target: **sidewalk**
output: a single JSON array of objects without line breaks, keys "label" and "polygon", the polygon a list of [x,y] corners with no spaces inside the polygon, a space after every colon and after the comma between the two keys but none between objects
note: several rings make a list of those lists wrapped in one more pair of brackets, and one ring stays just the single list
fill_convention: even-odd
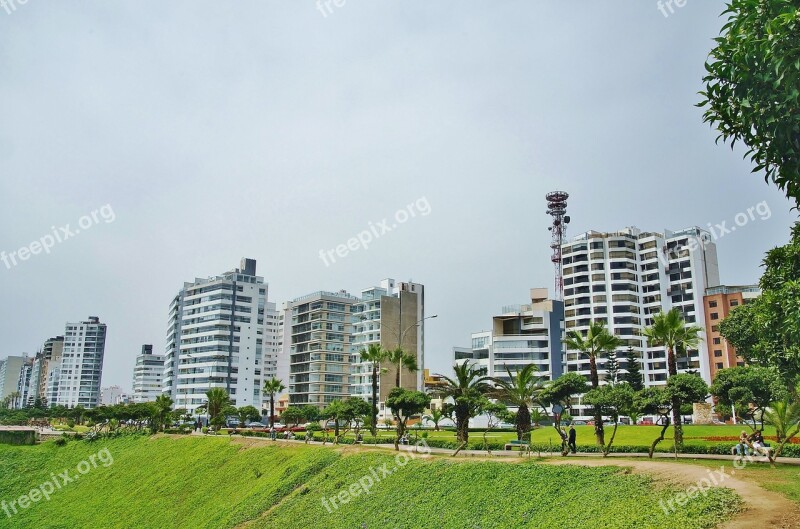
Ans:
[{"label": "sidewalk", "polygon": [[[605,458],[600,453],[579,453],[562,456],[560,452],[540,452],[532,451],[527,453],[517,450],[493,450],[490,454],[483,450],[465,450],[460,451],[456,457],[492,457],[545,458],[566,459],[573,458],[600,459],[649,458],[647,453],[611,453]],[[734,456],[718,454],[680,454],[655,452],[653,459],[710,460],[733,461],[739,456]],[[323,446],[322,441],[311,441],[307,443],[301,439],[290,440],[280,439],[273,441],[267,438],[259,437],[239,436],[237,435],[233,437],[270,442],[276,442],[315,445]],[[394,444],[366,444],[358,445],[346,444],[334,445],[329,441],[325,446],[336,446],[345,448],[359,446],[365,448],[371,448],[394,451]],[[456,450],[427,447],[428,453],[447,456],[452,456]],[[779,457],[775,463],[800,466],[800,458]],[[399,446],[400,450],[409,452],[420,451],[414,444]],[[754,457],[752,462],[765,463],[769,464],[769,460],[763,456]]]}]

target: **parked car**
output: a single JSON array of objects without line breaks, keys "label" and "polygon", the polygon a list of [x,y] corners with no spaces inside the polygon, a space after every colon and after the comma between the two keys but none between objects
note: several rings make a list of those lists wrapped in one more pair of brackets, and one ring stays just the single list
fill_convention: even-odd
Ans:
[{"label": "parked car", "polygon": [[267,425],[259,422],[252,422],[248,424],[245,426],[248,428],[263,428],[267,427]]},{"label": "parked car", "polygon": [[578,426],[578,425],[582,426],[587,424],[586,421],[580,420],[576,420],[571,422],[572,425]]}]

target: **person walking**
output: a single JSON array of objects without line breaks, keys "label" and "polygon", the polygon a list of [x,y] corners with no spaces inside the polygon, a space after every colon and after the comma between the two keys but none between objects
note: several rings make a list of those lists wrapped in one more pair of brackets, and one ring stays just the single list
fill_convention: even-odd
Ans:
[{"label": "person walking", "polygon": [[568,437],[569,441],[568,442],[568,447],[574,455],[576,452],[576,431],[574,425],[570,425]]}]

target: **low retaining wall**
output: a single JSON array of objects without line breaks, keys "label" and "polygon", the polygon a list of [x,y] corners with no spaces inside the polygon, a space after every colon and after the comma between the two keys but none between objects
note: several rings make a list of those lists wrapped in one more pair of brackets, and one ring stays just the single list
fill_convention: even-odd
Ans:
[{"label": "low retaining wall", "polygon": [[37,431],[33,429],[0,429],[0,444],[21,445],[32,445],[36,444],[38,437]]}]

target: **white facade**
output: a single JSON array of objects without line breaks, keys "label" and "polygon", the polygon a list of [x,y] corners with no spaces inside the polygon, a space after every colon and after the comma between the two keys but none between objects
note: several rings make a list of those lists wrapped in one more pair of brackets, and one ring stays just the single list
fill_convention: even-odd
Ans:
[{"label": "white facade", "polygon": [[192,415],[206,400],[206,392],[212,388],[226,389],[236,407],[251,405],[259,408],[263,402],[262,387],[267,375],[275,371],[276,360],[273,347],[264,348],[265,343],[277,343],[274,324],[267,325],[267,316],[274,313],[274,305],[268,306],[268,287],[263,278],[256,275],[256,261],[242,258],[241,267],[218,276],[186,283],[173,300],[170,307],[163,387],[163,392],[172,396],[175,408],[186,408]]},{"label": "white facade", "polygon": [[5,359],[0,361],[0,402],[16,392],[21,370],[24,363],[25,357],[21,356],[10,356]]},{"label": "white facade", "polygon": [[454,362],[460,364],[465,360],[469,360],[471,364],[483,368],[488,376],[509,380],[508,371],[513,375],[529,364],[536,364],[538,376],[545,380],[553,380],[562,374],[563,353],[561,337],[563,332],[563,305],[560,301],[548,299],[547,289],[540,288],[530,290],[531,303],[503,307],[501,313],[493,317],[491,330],[473,333],[471,337],[472,343],[470,348],[453,347]]},{"label": "white facade", "polygon": [[[409,349],[409,338],[417,353],[418,372],[410,374],[406,371],[401,371],[401,383],[406,387],[405,377],[411,376],[416,379],[414,389],[422,392],[424,385],[425,343],[425,289],[423,284],[408,282],[397,282],[392,278],[381,280],[380,285],[362,290],[360,301],[353,306],[353,317],[352,360],[350,382],[350,395],[369,400],[372,394],[372,363],[362,361],[358,353],[373,344],[381,345],[388,350],[396,347],[402,342],[404,348]],[[397,310],[387,311],[382,298],[400,298]],[[390,418],[392,413],[380,402],[379,407],[379,419]],[[401,305],[404,298],[415,304],[412,314],[408,315]],[[381,381],[386,381],[387,377],[379,377],[378,395],[387,393],[381,390]],[[415,296],[408,297],[409,293]]]},{"label": "white facade", "polygon": [[91,316],[85,321],[66,324],[64,339],[64,347],[61,360],[56,398],[54,404],[72,408],[80,405],[88,409],[98,406],[100,402],[101,381],[104,358],[106,333],[107,329],[106,324],[100,322],[98,317]]},{"label": "white facade", "polygon": [[133,392],[132,399],[134,403],[154,402],[162,393],[163,378],[165,361],[165,355],[153,354],[152,345],[146,344],[142,346],[141,352],[136,358],[133,377]]},{"label": "white facade", "polygon": [[[654,314],[676,308],[681,311],[688,325],[705,326],[703,295],[706,289],[720,284],[716,248],[709,233],[696,227],[673,232],[666,229],[663,233],[643,232],[633,226],[617,232],[605,233],[591,231],[578,236],[563,245],[565,325],[567,331],[585,332],[592,321],[601,319],[609,330],[624,340],[618,359],[629,346],[642,357],[642,371],[646,386],[664,385],[667,378],[666,354],[664,348],[650,346],[641,334],[642,330],[651,324]],[[695,370],[709,383],[710,376],[704,331],[699,348],[678,359],[679,371]],[[589,375],[589,360],[577,351],[569,350],[566,355],[565,370]],[[598,365],[602,381],[605,363],[601,360]],[[624,370],[626,364],[623,358],[619,365]]]}]

